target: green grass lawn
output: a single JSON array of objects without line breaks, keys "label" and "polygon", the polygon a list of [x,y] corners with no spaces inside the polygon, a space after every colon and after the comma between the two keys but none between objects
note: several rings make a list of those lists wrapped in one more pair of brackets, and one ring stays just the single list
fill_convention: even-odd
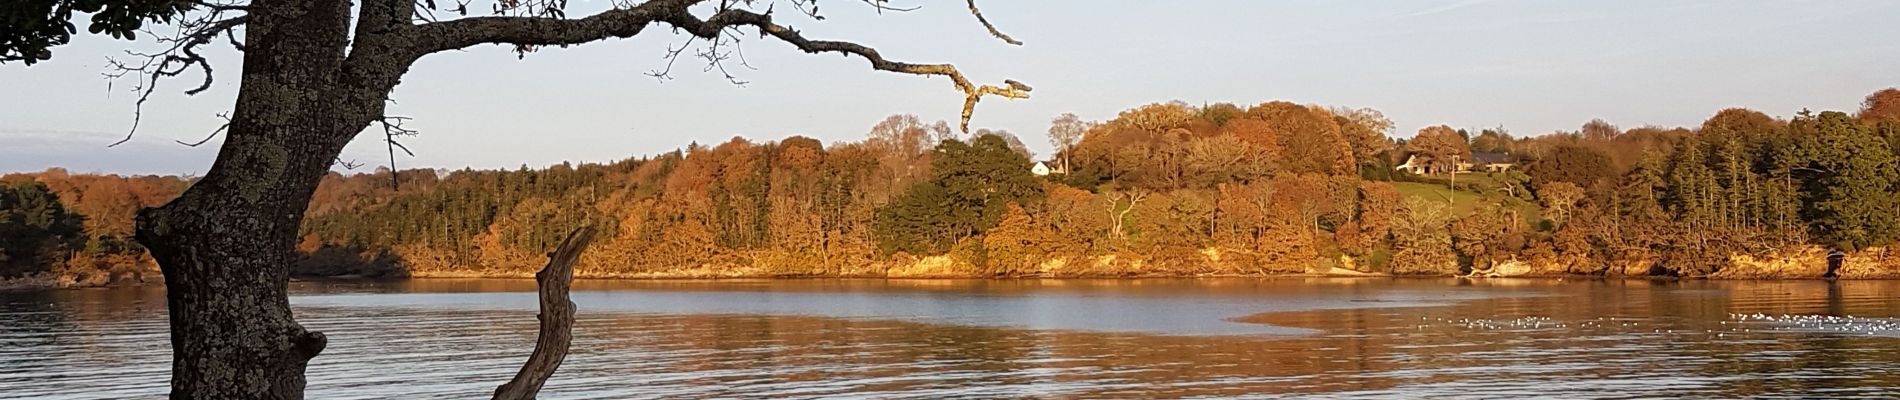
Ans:
[{"label": "green grass lawn", "polygon": [[[1406,197],[1417,197],[1435,201],[1446,201],[1450,198],[1453,215],[1457,217],[1462,217],[1471,214],[1476,208],[1480,201],[1500,201],[1503,197],[1499,195],[1494,195],[1488,199],[1476,192],[1461,190],[1454,190],[1444,185],[1428,183],[1406,182],[1392,182],[1397,190]],[[1539,208],[1536,204],[1524,201],[1511,199],[1502,201],[1510,201],[1516,207],[1526,223],[1534,225],[1542,220]],[[1460,176],[1461,182],[1466,177]]]},{"label": "green grass lawn", "polygon": [[1474,192],[1453,190],[1446,186],[1437,184],[1410,182],[1394,182],[1393,184],[1401,194],[1407,197],[1417,197],[1429,200],[1442,201],[1451,200],[1453,208],[1453,212],[1457,215],[1466,215],[1475,207],[1480,195]]}]

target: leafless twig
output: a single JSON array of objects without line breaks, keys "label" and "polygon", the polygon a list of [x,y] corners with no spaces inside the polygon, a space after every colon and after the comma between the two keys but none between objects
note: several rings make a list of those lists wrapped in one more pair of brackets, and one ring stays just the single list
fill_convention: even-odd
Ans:
[{"label": "leafless twig", "polygon": [[187,143],[179,140],[175,140],[176,143],[191,147],[199,147],[218,135],[228,130],[231,120],[228,112],[218,113],[218,117],[222,118],[225,122],[204,138],[196,142]]},{"label": "leafless twig", "polygon": [[153,34],[164,47],[161,51],[149,53],[128,50],[125,54],[138,61],[125,61],[109,58],[109,71],[104,74],[108,79],[136,76],[134,91],[139,96],[135,102],[134,120],[125,137],[109,145],[113,147],[129,141],[135,134],[142,119],[142,107],[156,90],[160,80],[177,76],[193,68],[198,69],[204,77],[198,86],[185,91],[185,95],[194,95],[209,89],[213,82],[213,70],[208,60],[198,52],[200,47],[224,35],[239,52],[244,50],[243,44],[237,40],[234,31],[250,21],[248,15],[227,16],[228,12],[244,12],[245,6],[221,3],[200,3],[205,11],[188,16],[178,23],[176,32],[169,36]]},{"label": "leafless twig", "polygon": [[670,73],[675,63],[683,52],[688,49],[696,37],[689,36],[684,43],[677,47],[669,45],[666,52],[662,57],[667,61],[662,69],[650,71],[643,74],[653,77],[662,82],[673,79]]},{"label": "leafless twig", "polygon": [[379,120],[385,134],[385,140],[389,156],[389,169],[391,173],[392,190],[400,190],[399,173],[396,163],[396,150],[399,149],[411,157],[416,156],[413,152],[397,140],[398,137],[412,137],[418,135],[419,131],[404,127],[403,123],[412,119],[411,117],[393,116],[385,116]]}]

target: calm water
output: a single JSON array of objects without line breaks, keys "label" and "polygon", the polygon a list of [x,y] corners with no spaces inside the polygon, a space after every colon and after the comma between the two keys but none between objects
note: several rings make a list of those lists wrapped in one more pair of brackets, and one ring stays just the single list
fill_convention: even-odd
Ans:
[{"label": "calm water", "polygon": [[[853,280],[579,282],[574,296],[581,309],[573,352],[543,392],[543,398],[697,398],[1296,397],[1300,398],[1537,397],[1590,398],[1678,397],[1897,398],[1900,388],[1900,281],[1699,282],[1404,279],[1214,279],[1196,280],[857,281]],[[331,344],[309,369],[311,398],[483,398],[513,374],[532,347],[534,323],[531,280],[422,280],[390,283],[295,283],[293,303],[305,325],[328,333]],[[162,291],[154,288],[0,292],[0,398],[151,398],[165,395],[169,365]]]}]

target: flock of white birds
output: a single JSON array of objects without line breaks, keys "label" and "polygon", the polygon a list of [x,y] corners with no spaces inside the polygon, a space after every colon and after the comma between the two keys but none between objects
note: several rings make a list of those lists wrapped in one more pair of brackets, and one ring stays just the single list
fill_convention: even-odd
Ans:
[{"label": "flock of white birds", "polygon": [[1438,324],[1460,326],[1466,329],[1494,331],[1523,331],[1528,330],[1621,328],[1627,330],[1649,330],[1659,334],[1706,333],[1724,337],[1732,333],[1771,333],[1775,332],[1836,334],[1891,337],[1900,338],[1900,319],[1826,315],[1769,314],[1759,313],[1748,314],[1732,313],[1727,321],[1722,321],[1718,329],[1684,329],[1680,327],[1656,326],[1656,321],[1640,318],[1601,317],[1582,321],[1564,321],[1542,316],[1528,316],[1511,319],[1486,319],[1421,317],[1416,329],[1424,330]]}]

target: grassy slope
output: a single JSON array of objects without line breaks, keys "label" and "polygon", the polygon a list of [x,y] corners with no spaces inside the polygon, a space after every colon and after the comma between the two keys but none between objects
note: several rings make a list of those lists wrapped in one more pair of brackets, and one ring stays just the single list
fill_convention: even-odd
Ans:
[{"label": "grassy slope", "polygon": [[[1479,193],[1461,190],[1453,190],[1446,186],[1428,183],[1406,182],[1394,182],[1393,184],[1401,194],[1407,197],[1418,197],[1436,201],[1444,201],[1451,198],[1453,215],[1460,217],[1471,214],[1480,201],[1498,201],[1484,199]],[[1517,201],[1515,206],[1523,217],[1526,223],[1535,223],[1541,220],[1540,211],[1536,205],[1528,202]]]}]

